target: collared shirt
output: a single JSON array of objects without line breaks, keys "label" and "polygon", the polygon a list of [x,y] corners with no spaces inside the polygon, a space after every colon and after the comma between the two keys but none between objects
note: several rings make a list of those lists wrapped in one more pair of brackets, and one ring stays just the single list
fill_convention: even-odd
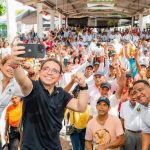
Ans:
[{"label": "collared shirt", "polygon": [[145,133],[150,133],[150,102],[148,106],[149,107],[144,107],[145,109],[146,110],[142,112],[142,131]]},{"label": "collared shirt", "polygon": [[2,86],[3,88],[2,84],[3,76],[2,72],[0,72],[0,118],[1,116],[3,111],[9,103],[11,99],[12,96],[14,95],[18,96],[22,96],[23,95],[21,91],[20,87],[14,78],[10,80],[10,81],[6,87],[4,91],[2,91]]},{"label": "collared shirt", "polygon": [[23,119],[22,118],[23,126],[23,137],[22,150],[28,149],[45,150],[61,150],[61,147],[59,137],[59,133],[62,127],[62,121],[64,117],[64,112],[66,107],[68,103],[72,98],[72,96],[61,88],[57,87],[55,87],[53,93],[51,94],[45,89],[41,81],[37,81],[32,81],[33,87],[33,88],[30,94],[24,98]]},{"label": "collared shirt", "polygon": [[89,96],[90,110],[91,108],[90,112],[92,116],[95,114],[95,111],[96,107],[95,109],[98,98],[99,100],[100,95],[101,95],[99,90],[95,85],[95,84],[88,89]]},{"label": "collared shirt", "polygon": [[121,119],[122,118],[124,119],[124,123],[125,129],[133,131],[140,131],[141,129],[142,122],[141,118],[141,114],[143,110],[143,108],[140,104],[136,102],[136,103],[135,107],[132,106],[129,100],[123,103],[122,104],[120,112]]}]

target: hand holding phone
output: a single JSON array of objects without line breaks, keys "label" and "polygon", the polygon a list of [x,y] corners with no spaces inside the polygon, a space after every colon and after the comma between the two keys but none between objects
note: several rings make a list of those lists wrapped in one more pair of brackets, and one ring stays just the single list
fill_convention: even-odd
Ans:
[{"label": "hand holding phone", "polygon": [[18,57],[29,58],[44,58],[45,56],[45,46],[40,44],[25,44],[21,43],[19,44],[18,45],[18,46],[22,46],[25,47],[25,53],[17,56],[20,56]]}]

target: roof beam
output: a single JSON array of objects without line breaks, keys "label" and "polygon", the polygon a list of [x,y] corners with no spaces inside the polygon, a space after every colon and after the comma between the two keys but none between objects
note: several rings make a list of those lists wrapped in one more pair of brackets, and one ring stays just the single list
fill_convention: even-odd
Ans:
[{"label": "roof beam", "polygon": [[128,5],[133,4],[134,6],[138,6],[139,4],[140,7],[144,7],[149,8],[150,6],[150,1],[149,4],[145,3],[145,5],[143,1],[143,3],[138,3],[138,1],[136,2],[137,1],[134,2],[130,0],[121,0],[120,3],[122,1],[124,3],[128,3]]},{"label": "roof beam", "polygon": [[29,6],[37,4],[38,1],[36,0],[31,0],[22,2],[24,5],[28,5]]},{"label": "roof beam", "polygon": [[[79,14],[84,15],[89,15],[87,16],[92,15],[109,15],[110,14],[111,16],[112,12],[112,11],[108,11],[104,12],[106,11],[96,12],[84,11],[86,12],[75,13],[71,13],[68,15],[72,16],[81,15]],[[131,16],[129,15],[133,15],[132,14],[128,12],[124,12],[115,10],[114,12],[113,10],[113,13],[123,14]]]},{"label": "roof beam", "polygon": [[[77,0],[69,3],[71,4],[70,5],[82,4],[81,3],[83,4],[88,2],[84,0],[85,1],[82,0],[82,3],[81,0]],[[57,5],[57,7],[65,7],[69,4],[68,3],[64,3],[64,4]]]}]

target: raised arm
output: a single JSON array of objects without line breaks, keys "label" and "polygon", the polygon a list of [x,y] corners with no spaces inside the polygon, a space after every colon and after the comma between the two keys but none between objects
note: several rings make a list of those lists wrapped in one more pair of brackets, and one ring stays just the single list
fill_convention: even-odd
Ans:
[{"label": "raised arm", "polygon": [[27,96],[31,91],[33,87],[31,80],[27,77],[29,76],[26,76],[24,71],[21,65],[21,60],[24,60],[24,58],[18,57],[18,55],[23,54],[25,53],[24,48],[25,47],[19,46],[15,46],[12,50],[12,65],[11,63],[13,70],[14,68],[14,73],[16,81],[17,81],[21,88],[22,92],[25,95],[23,96]]},{"label": "raised arm", "polygon": [[124,85],[125,87],[126,80],[126,76],[125,69],[121,68],[120,70],[121,72],[121,76],[116,78],[118,79],[117,80],[118,86],[117,90],[115,94],[118,99],[122,98],[121,97],[121,95],[123,91]]},{"label": "raised arm", "polygon": [[128,45],[126,45],[128,44],[124,45],[123,50],[125,53],[126,58],[129,60],[130,59],[130,55],[128,53]]},{"label": "raised arm", "polygon": [[75,111],[84,112],[86,110],[89,96],[88,95],[86,85],[85,78],[83,74],[81,73],[76,73],[74,76],[74,81],[78,83],[80,87],[80,90],[79,95],[77,99],[75,98],[71,99],[67,106],[67,108],[71,109]]}]

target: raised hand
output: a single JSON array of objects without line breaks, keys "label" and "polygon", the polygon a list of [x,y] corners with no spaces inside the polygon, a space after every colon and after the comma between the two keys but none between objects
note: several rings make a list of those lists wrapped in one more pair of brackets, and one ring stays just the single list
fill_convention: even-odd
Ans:
[{"label": "raised hand", "polygon": [[85,77],[83,73],[77,72],[79,73],[74,74],[73,78],[75,79],[73,80],[79,84],[79,86],[84,87],[86,86]]},{"label": "raised hand", "polygon": [[18,46],[16,43],[12,49],[11,55],[12,57],[12,67],[16,65],[21,64],[21,60],[22,61],[26,59],[18,56],[18,55],[26,53],[25,52],[24,47],[22,46]]}]

